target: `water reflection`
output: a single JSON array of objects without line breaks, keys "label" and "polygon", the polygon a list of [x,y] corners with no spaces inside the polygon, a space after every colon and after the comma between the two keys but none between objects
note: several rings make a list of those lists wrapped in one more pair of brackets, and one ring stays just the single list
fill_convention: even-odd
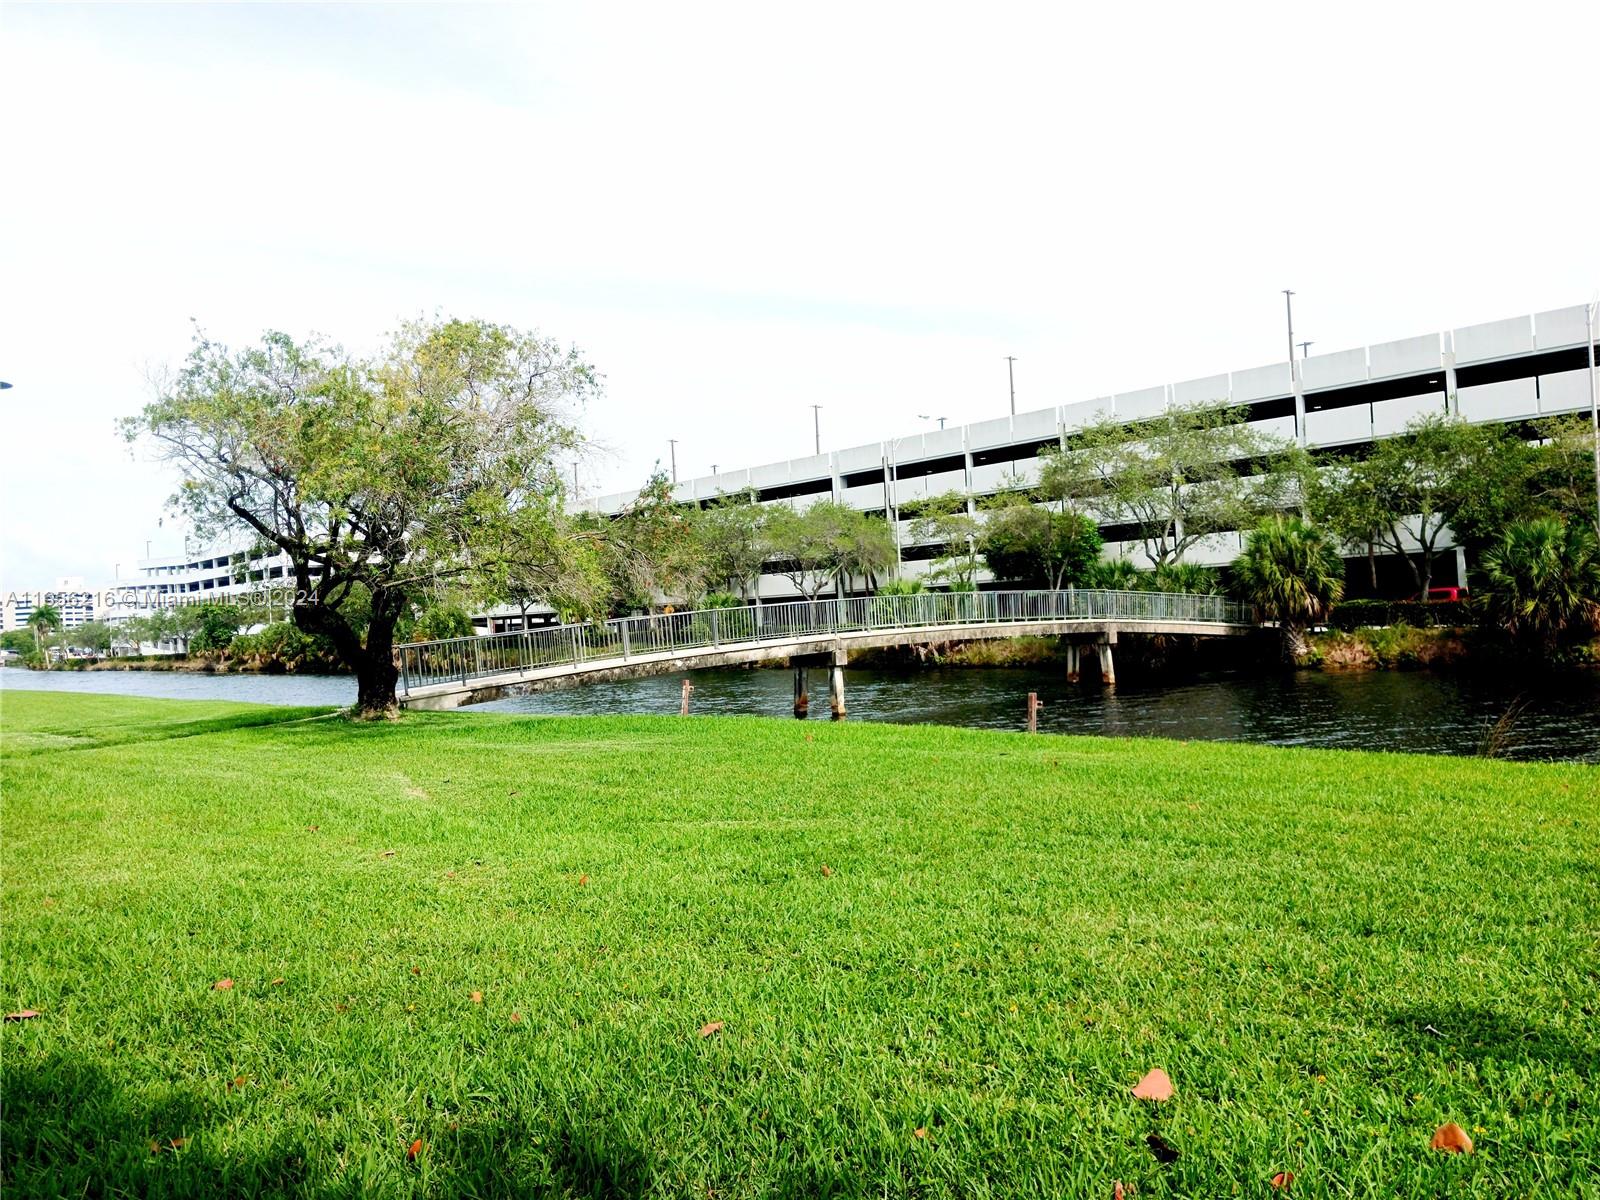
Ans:
[{"label": "water reflection", "polygon": [[[1489,727],[1520,697],[1528,703],[1506,740],[1506,756],[1525,759],[1561,758],[1600,762],[1600,679],[1592,675],[1544,678],[1526,695],[1503,677],[1415,672],[1328,673],[1306,672],[1249,678],[1226,675],[1121,682],[1114,691],[1067,684],[1058,667],[846,671],[849,719],[1016,730],[1024,726],[1026,693],[1036,691],[1044,703],[1039,728],[1048,732],[1157,737],[1474,755]],[[348,704],[354,700],[355,684],[349,677],[212,675],[153,672],[39,673],[0,669],[0,687],[290,704]],[[677,713],[681,677],[663,676],[504,699],[472,710],[556,714]],[[694,713],[789,716],[792,701],[790,673],[779,670],[726,670],[695,673]],[[812,720],[828,720],[825,673],[812,672]]]}]

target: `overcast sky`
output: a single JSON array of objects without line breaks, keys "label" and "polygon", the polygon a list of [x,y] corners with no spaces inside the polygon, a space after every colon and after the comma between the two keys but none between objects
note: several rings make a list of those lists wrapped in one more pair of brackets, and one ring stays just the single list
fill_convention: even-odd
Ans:
[{"label": "overcast sky", "polygon": [[182,550],[181,526],[157,523],[175,481],[119,443],[112,422],[146,402],[148,368],[183,358],[195,318],[214,338],[238,344],[269,328],[324,333],[364,351],[400,318],[436,312],[535,327],[579,346],[608,379],[587,427],[606,450],[583,467],[584,492],[635,487],[676,437],[681,475],[810,454],[815,402],[827,450],[907,433],[924,413],[962,423],[1007,411],[1005,354],[1015,355],[1019,411],[1283,359],[1283,287],[1296,289],[1296,327],[1318,353],[1585,301],[1600,287],[1599,4],[1371,5],[779,5],[95,6],[4,4],[0,16],[0,374],[15,387],[0,394],[0,588],[36,588],[63,574],[127,578],[144,553]]}]

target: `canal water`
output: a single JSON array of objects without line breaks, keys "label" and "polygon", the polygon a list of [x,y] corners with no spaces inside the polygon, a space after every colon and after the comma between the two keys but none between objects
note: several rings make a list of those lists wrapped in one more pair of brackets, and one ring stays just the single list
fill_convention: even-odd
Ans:
[{"label": "canal water", "polygon": [[[1263,676],[1203,675],[1181,679],[1121,682],[1115,690],[1069,685],[1055,667],[888,670],[851,668],[846,675],[849,719],[1017,730],[1024,725],[1027,693],[1037,691],[1043,704],[1039,725],[1044,732],[1157,737],[1466,755],[1478,753],[1492,724],[1511,712],[1501,752],[1508,758],[1600,761],[1600,676],[1547,676],[1521,687],[1498,676],[1385,671],[1350,673],[1297,672]],[[0,671],[0,687],[287,704],[349,704],[355,697],[350,677],[210,675],[170,672],[28,672],[11,667]],[[664,676],[515,697],[479,706],[473,710],[542,714],[667,714],[679,711],[681,677]],[[786,670],[725,670],[694,673],[694,714],[756,714],[792,719],[792,675]],[[828,720],[825,672],[812,672],[812,720]]]}]

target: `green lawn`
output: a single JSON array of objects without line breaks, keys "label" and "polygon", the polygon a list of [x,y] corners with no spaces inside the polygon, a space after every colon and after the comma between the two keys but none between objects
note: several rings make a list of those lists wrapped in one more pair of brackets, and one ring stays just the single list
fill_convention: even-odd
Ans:
[{"label": "green lawn", "polygon": [[[1118,1178],[1151,1196],[1269,1195],[1274,1172],[1294,1171],[1293,1196],[1600,1195],[1600,774],[1595,768],[760,719],[561,719],[437,713],[374,726],[287,709],[7,692],[3,700],[3,1005],[42,1015],[3,1027],[5,1195],[208,1195],[1110,1196]],[[1177,1096],[1160,1107],[1130,1098],[1133,1082],[1157,1065],[1172,1075]],[[1455,1158],[1426,1148],[1442,1121],[1465,1126],[1479,1151]],[[1152,1133],[1179,1156],[1158,1162]]]}]

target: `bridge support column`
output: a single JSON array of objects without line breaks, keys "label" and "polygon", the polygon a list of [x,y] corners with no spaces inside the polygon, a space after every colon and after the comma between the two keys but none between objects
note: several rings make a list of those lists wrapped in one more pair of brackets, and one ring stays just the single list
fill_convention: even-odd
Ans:
[{"label": "bridge support column", "polygon": [[1115,686],[1115,674],[1113,650],[1113,641],[1109,639],[1101,641],[1096,644],[1099,661],[1100,678],[1103,685],[1110,687]]},{"label": "bridge support column", "polygon": [[1077,684],[1080,680],[1080,646],[1070,639],[1065,642],[1066,678],[1069,683]]},{"label": "bridge support column", "polygon": [[793,706],[794,716],[798,719],[807,719],[809,709],[808,680],[808,669],[803,666],[795,666],[794,671],[794,702]]},{"label": "bridge support column", "polygon": [[846,716],[845,688],[843,666],[834,663],[829,669],[829,688],[831,715],[833,720],[844,720]]}]

